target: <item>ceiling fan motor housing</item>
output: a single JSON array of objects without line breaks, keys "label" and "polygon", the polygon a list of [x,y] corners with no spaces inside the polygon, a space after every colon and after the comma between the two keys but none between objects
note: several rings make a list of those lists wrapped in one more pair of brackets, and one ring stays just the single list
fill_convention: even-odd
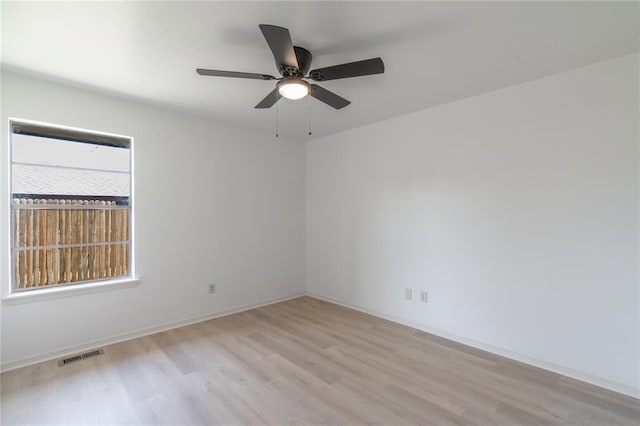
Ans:
[{"label": "ceiling fan motor housing", "polygon": [[312,56],[311,52],[304,48],[298,46],[294,46],[294,50],[298,64],[298,68],[288,66],[281,64],[279,68],[279,71],[283,77],[297,76],[300,77],[306,76],[311,66]]}]

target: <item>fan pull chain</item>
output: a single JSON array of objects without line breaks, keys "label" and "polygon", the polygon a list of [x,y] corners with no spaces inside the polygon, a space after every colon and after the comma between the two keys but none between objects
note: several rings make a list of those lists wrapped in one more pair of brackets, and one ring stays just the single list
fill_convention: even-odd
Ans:
[{"label": "fan pull chain", "polygon": [[276,104],[276,124],[275,137],[278,138],[279,136],[279,109],[277,101]]},{"label": "fan pull chain", "polygon": [[312,134],[311,127],[311,102],[310,100],[311,96],[309,95],[307,96],[308,100],[308,135],[310,135]]}]

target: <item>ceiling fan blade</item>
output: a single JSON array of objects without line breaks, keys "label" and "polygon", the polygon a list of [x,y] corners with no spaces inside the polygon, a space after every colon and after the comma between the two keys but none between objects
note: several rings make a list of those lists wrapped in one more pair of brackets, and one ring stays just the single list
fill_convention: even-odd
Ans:
[{"label": "ceiling fan blade", "polygon": [[277,88],[271,92],[261,101],[254,107],[257,109],[266,109],[272,107],[280,98],[281,97],[278,92]]},{"label": "ceiling fan blade", "polygon": [[260,24],[259,26],[273,54],[277,67],[281,71],[283,66],[299,69],[298,63],[290,35],[289,30],[285,28],[272,25]]},{"label": "ceiling fan blade", "polygon": [[336,109],[340,109],[348,106],[351,102],[341,97],[336,94],[317,85],[311,84],[311,88],[310,95],[315,98],[319,100]]},{"label": "ceiling fan blade", "polygon": [[339,79],[384,73],[384,64],[381,58],[375,58],[354,62],[312,70],[309,74],[310,78],[316,81],[323,81]]},{"label": "ceiling fan blade", "polygon": [[228,71],[215,70],[203,69],[198,68],[196,71],[199,75],[206,76],[226,77],[243,78],[249,79],[268,80],[273,80],[276,78],[274,76],[262,74]]}]

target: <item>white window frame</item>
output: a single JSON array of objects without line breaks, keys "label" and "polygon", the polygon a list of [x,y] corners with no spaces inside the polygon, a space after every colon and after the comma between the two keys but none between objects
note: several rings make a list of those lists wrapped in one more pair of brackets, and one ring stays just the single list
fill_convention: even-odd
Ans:
[{"label": "white window frame", "polygon": [[[136,274],[135,263],[135,228],[134,141],[134,137],[50,123],[10,117],[8,121],[7,155],[8,171],[6,200],[8,223],[8,235],[6,248],[8,256],[7,280],[8,288],[2,303],[21,303],[53,298],[64,297],[109,290],[136,285],[139,281]],[[129,147],[129,183],[130,187],[128,224],[129,228],[128,258],[129,264],[128,275],[114,278],[107,278],[49,286],[27,290],[18,290],[14,288],[14,252],[13,248],[15,235],[14,228],[14,217],[12,209],[12,203],[13,133],[14,125],[25,125],[41,127],[45,129],[57,130],[73,134],[94,136],[100,138],[126,140]]]}]

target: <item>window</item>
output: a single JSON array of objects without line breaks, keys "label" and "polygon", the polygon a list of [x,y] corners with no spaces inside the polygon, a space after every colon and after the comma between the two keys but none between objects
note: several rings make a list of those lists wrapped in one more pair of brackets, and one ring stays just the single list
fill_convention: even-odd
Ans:
[{"label": "window", "polygon": [[74,285],[133,276],[131,233],[132,179],[132,138],[21,120],[10,119],[10,166],[12,286],[13,292],[19,292],[65,285]]}]

